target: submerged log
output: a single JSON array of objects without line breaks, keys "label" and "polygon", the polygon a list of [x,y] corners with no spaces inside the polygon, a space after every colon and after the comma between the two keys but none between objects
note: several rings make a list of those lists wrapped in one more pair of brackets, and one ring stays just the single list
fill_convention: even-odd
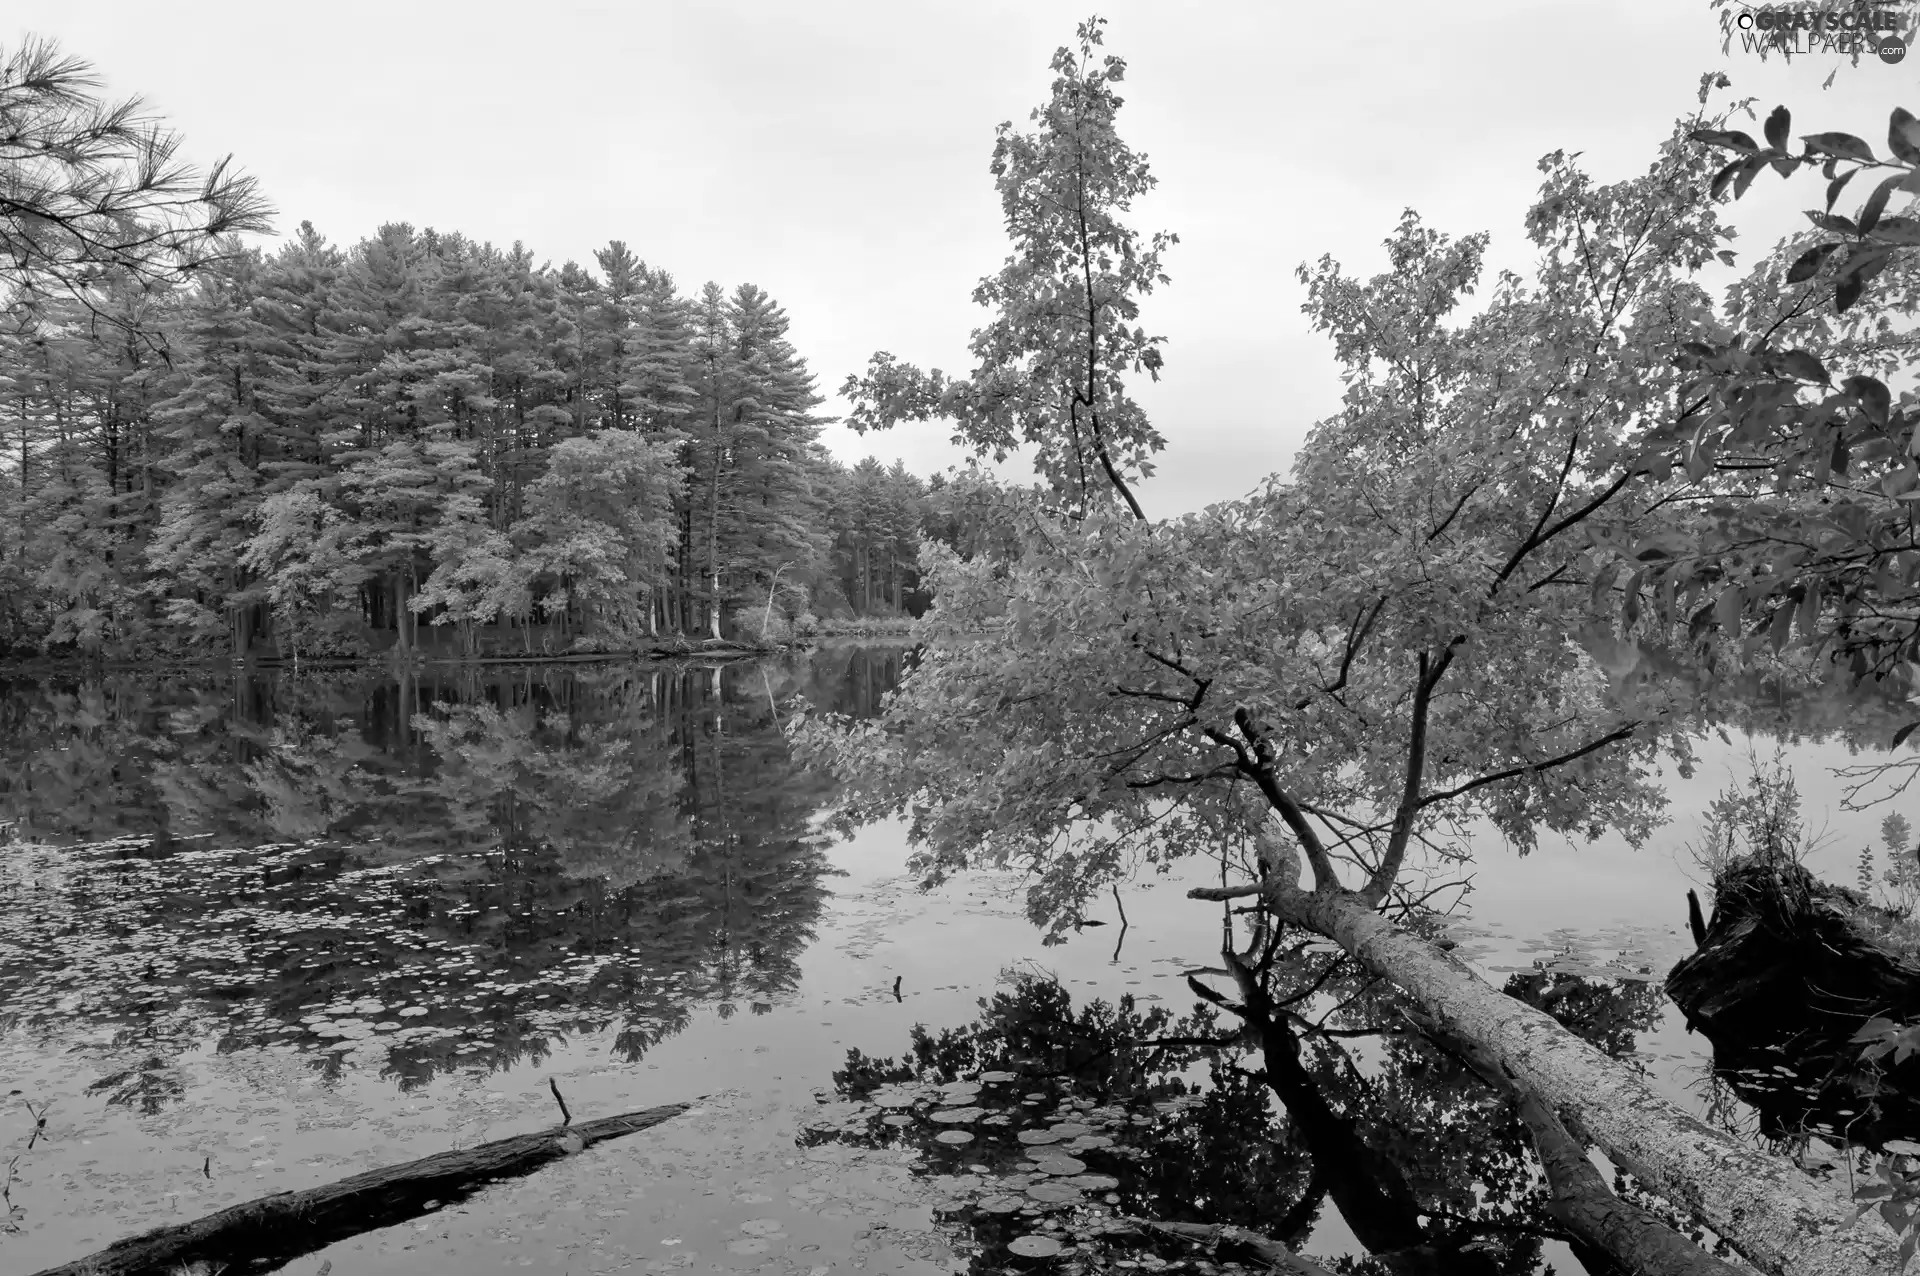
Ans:
[{"label": "submerged log", "polygon": [[1687,1020],[1713,1043],[1716,1073],[1761,1115],[1763,1135],[1780,1139],[1811,1130],[1838,1142],[1877,1146],[1892,1138],[1920,1138],[1920,1057],[1882,1070],[1861,1063],[1854,1035],[1869,1018],[1920,1019],[1920,963],[1889,949],[1882,938],[1893,918],[1851,890],[1819,881],[1789,861],[1745,860],[1733,863],[1716,880],[1713,916],[1698,950],[1678,963],[1665,980],[1668,993]]},{"label": "submerged log", "polygon": [[406,1221],[465,1198],[491,1182],[519,1176],[599,1142],[649,1128],[685,1111],[690,1104],[676,1103],[594,1121],[515,1136],[374,1170],[303,1191],[283,1192],[235,1205],[195,1220],[142,1233],[70,1263],[43,1271],[39,1276],[123,1276],[172,1271],[198,1262],[228,1273],[263,1273],[341,1240]]}]

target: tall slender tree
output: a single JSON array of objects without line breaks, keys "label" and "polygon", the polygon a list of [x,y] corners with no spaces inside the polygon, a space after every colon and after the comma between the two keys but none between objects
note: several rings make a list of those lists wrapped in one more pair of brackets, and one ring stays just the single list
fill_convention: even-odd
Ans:
[{"label": "tall slender tree", "polygon": [[1036,471],[1071,508],[1085,510],[1114,499],[1143,519],[1132,485],[1152,472],[1151,458],[1165,442],[1125,390],[1130,373],[1159,377],[1162,341],[1137,325],[1141,297],[1168,280],[1160,259],[1178,236],[1160,232],[1145,241],[1119,217],[1155,185],[1144,156],[1127,147],[1115,128],[1126,62],[1112,55],[1098,56],[1105,19],[1094,18],[1078,26],[1078,47],[1057,50],[1051,98],[1031,116],[1040,128],[1029,135],[1004,122],[998,131],[991,163],[1014,251],[997,274],[981,280],[972,299],[996,311],[993,321],[972,335],[976,371],[964,380],[923,372],[885,352],[874,355],[866,376],[849,377],[842,391],[855,405],[848,423],[857,431],[888,427],[902,420],[953,419],[959,443],[1002,461],[1020,447],[1034,448]]}]

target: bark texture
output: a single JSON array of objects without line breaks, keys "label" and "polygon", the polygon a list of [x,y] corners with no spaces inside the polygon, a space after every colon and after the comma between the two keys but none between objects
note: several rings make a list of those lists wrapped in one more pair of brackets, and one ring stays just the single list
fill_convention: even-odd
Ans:
[{"label": "bark texture", "polygon": [[676,1103],[573,1126],[551,1128],[375,1170],[303,1191],[279,1193],[245,1202],[195,1220],[132,1236],[76,1261],[43,1271],[39,1276],[136,1276],[164,1272],[198,1262],[229,1273],[263,1273],[338,1241],[406,1221],[466,1197],[492,1181],[520,1176],[593,1144],[651,1127],[685,1111],[689,1104]]},{"label": "bark texture", "polygon": [[[1353,892],[1267,890],[1265,900],[1278,917],[1334,940],[1362,966],[1399,986],[1445,1034],[1479,1046],[1520,1096],[1533,1098],[1652,1189],[1704,1223],[1768,1276],[1850,1276],[1895,1271],[1897,1243],[1892,1231],[1873,1213],[1856,1220],[1850,1203],[1783,1160],[1737,1142],[1658,1094],[1645,1081],[1538,1010],[1491,987],[1463,963],[1387,921]],[[1198,899],[1246,895],[1244,889],[1190,891]]]},{"label": "bark texture", "polygon": [[1740,1276],[1739,1270],[1719,1260],[1635,1204],[1616,1196],[1586,1154],[1560,1121],[1538,1101],[1527,1097],[1519,1105],[1552,1190],[1548,1211],[1571,1231],[1630,1271],[1645,1276]]}]

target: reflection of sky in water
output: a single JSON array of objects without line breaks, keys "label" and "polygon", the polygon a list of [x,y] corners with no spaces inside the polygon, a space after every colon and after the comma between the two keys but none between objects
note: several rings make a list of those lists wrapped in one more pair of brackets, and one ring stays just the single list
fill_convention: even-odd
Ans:
[{"label": "reflection of sky in water", "polygon": [[[702,1113],[599,1149],[409,1226],[334,1247],[335,1271],[409,1273],[502,1263],[548,1270],[740,1266],[782,1257],[802,1272],[863,1256],[872,1270],[937,1270],[896,1245],[929,1217],[891,1152],[830,1164],[794,1144],[800,1118],[848,1048],[896,1055],[911,1023],[963,1024],[1006,967],[1055,972],[1078,1001],[1128,992],[1184,1010],[1193,1000],[1179,977],[1218,947],[1218,912],[1183,898],[1184,886],[1211,879],[1204,863],[1127,888],[1124,945],[1110,898],[1088,910],[1105,925],[1042,948],[1012,875],[968,875],[929,895],[901,880],[903,830],[879,825],[830,850],[811,832],[829,791],[786,761],[774,703],[799,690],[851,712],[870,711],[898,661],[841,650],[786,668],[693,674],[465,674],[416,688],[416,713],[400,714],[396,689],[343,674],[303,689],[269,681],[243,690],[171,683],[0,695],[0,819],[69,845],[128,832],[132,842],[83,854],[13,846],[0,863],[0,990],[15,1027],[0,1038],[0,1079],[50,1114],[45,1137],[25,1151],[32,1120],[18,1105],[0,1112],[0,1154],[19,1157],[11,1197],[27,1209],[21,1235],[0,1236],[0,1267],[31,1271],[130,1233],[254,1196],[536,1127],[552,1120],[551,1075],[580,1119],[711,1093]],[[1644,849],[1544,842],[1529,858],[1484,848],[1471,913],[1453,927],[1462,951],[1496,982],[1535,965],[1659,978],[1685,948],[1686,840],[1746,749],[1705,742],[1695,780],[1671,791],[1671,821]],[[1838,813],[1837,749],[1790,748],[1809,820],[1839,833],[1813,866],[1842,881],[1884,812]],[[1697,1106],[1704,1046],[1669,1014],[1636,1047],[1658,1085]],[[1353,1247],[1330,1211],[1313,1246],[1323,1254]],[[157,827],[174,837],[167,859],[142,852]]]}]

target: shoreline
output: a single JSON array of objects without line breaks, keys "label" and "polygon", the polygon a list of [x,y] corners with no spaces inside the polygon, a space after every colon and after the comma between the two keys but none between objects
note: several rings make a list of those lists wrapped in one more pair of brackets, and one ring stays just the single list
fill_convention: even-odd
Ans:
[{"label": "shoreline", "polygon": [[621,651],[542,654],[414,654],[401,661],[391,651],[351,657],[323,657],[299,660],[276,656],[242,660],[170,658],[124,659],[73,657],[37,657],[14,660],[0,658],[0,677],[69,676],[109,673],[238,672],[295,670],[347,670],[403,667],[604,663],[608,662],[759,658],[812,650],[825,641],[896,643],[912,641],[906,628],[874,631],[826,629],[795,640],[761,643],[709,639]]}]

